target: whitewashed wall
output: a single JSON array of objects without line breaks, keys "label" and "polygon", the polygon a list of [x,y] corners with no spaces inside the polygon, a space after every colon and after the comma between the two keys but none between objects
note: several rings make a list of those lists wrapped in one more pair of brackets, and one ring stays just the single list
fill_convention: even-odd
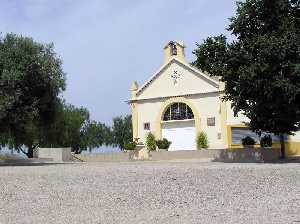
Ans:
[{"label": "whitewashed wall", "polygon": [[146,101],[142,101],[141,103],[138,103],[138,135],[140,139],[140,141],[144,142],[145,140],[146,135],[149,131],[144,129],[143,123],[148,122],[150,123],[150,130],[153,133],[155,133],[156,129],[155,131],[156,120],[160,110],[162,106],[164,101],[162,100],[150,100]]},{"label": "whitewashed wall", "polygon": [[296,135],[291,135],[290,138],[291,141],[300,142],[300,131],[299,131],[294,134]]},{"label": "whitewashed wall", "polygon": [[[202,129],[206,134],[207,132],[210,148],[220,148],[224,147],[223,138],[218,139],[218,134],[221,133],[221,129],[220,102],[219,97],[215,94],[209,94],[204,96],[199,97],[191,96],[186,98],[190,100],[194,105],[197,109],[200,115],[201,127],[201,131]],[[149,131],[144,130],[143,123],[146,122],[150,122],[150,126],[151,132],[155,133],[156,124],[156,120],[162,107],[165,100],[161,99],[162,100],[150,100],[138,103],[138,130],[140,141],[144,142],[146,134]],[[207,118],[212,118],[210,117],[215,117],[215,126],[207,126]]]},{"label": "whitewashed wall", "polygon": [[229,102],[227,102],[227,123],[228,125],[232,125],[243,124],[243,122],[249,122],[249,119],[241,113],[240,112],[236,118],[234,115],[234,113],[231,107],[231,103]]}]

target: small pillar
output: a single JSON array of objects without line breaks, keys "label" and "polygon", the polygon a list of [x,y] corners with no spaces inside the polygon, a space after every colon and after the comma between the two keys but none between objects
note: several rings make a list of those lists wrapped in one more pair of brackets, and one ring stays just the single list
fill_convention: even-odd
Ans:
[{"label": "small pillar", "polygon": [[132,135],[134,141],[137,137],[138,139],[138,112],[137,103],[134,101],[137,99],[138,83],[135,81],[134,81],[131,87],[131,97],[132,103],[131,101],[132,116],[132,120],[133,136]]}]

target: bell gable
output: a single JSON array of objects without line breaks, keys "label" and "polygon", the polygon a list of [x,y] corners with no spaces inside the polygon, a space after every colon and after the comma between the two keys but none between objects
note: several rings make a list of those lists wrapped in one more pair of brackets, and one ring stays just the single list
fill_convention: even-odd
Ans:
[{"label": "bell gable", "polygon": [[218,82],[202,72],[186,63],[176,58],[171,58],[165,65],[160,68],[158,72],[153,75],[142,87],[137,90],[136,95],[137,99],[147,99],[163,97],[167,97],[197,94],[215,92],[219,90],[219,84]]}]

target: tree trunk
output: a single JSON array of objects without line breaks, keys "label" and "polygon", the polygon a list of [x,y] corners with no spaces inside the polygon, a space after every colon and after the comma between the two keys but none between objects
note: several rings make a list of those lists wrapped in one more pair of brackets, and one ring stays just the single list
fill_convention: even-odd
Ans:
[{"label": "tree trunk", "polygon": [[286,157],[285,152],[285,148],[284,135],[282,134],[280,134],[280,139],[281,149],[280,158],[283,159]]},{"label": "tree trunk", "polygon": [[[35,144],[27,146],[27,153],[24,154],[26,154],[28,158],[33,158],[34,156],[34,151],[38,146],[38,144]],[[23,149],[22,152],[24,153]]]},{"label": "tree trunk", "polygon": [[28,147],[27,156],[29,158],[33,158],[33,152],[34,148],[32,147]]}]

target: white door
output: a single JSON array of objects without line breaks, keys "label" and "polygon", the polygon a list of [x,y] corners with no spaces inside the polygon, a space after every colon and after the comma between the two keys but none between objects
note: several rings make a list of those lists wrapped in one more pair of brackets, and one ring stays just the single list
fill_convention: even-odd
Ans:
[{"label": "white door", "polygon": [[162,125],[162,137],[167,139],[173,143],[170,146],[169,151],[186,150],[196,150],[196,133],[194,121],[180,121],[176,122],[167,123],[169,122],[167,122]]}]

